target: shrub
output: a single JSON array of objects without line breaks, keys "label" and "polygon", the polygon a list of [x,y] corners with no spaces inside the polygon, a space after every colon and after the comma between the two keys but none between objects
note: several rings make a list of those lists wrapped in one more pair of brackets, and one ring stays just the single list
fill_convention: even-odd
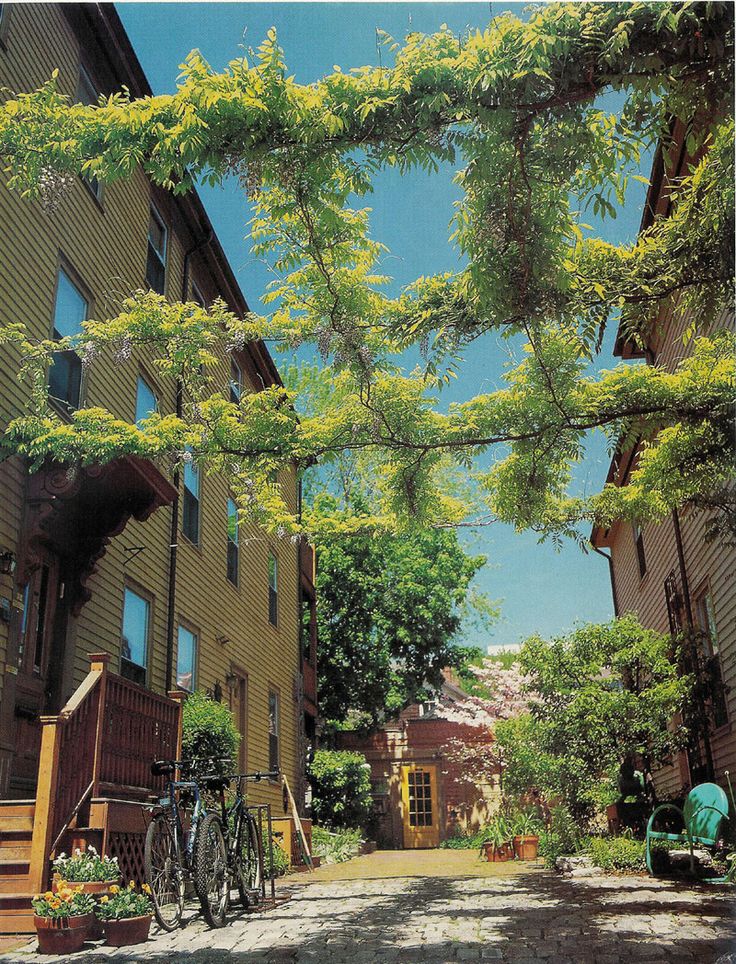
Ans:
[{"label": "shrub", "polygon": [[557,857],[575,855],[585,848],[588,839],[582,832],[568,809],[563,806],[552,809],[549,827],[540,835],[539,854],[544,859],[545,867],[554,868]]},{"label": "shrub", "polygon": [[333,833],[322,827],[314,826],[312,830],[313,852],[328,864],[344,862],[359,854],[362,841],[360,831],[356,829],[346,829]]},{"label": "shrub", "polygon": [[626,835],[615,837],[592,837],[589,842],[589,849],[594,864],[604,870],[644,870],[646,865],[645,856],[645,842]]},{"label": "shrub", "polygon": [[285,875],[290,867],[290,858],[274,836],[272,838],[273,850],[272,848],[273,862],[271,864],[271,851],[269,850],[268,831],[264,826],[262,833],[264,876],[267,880],[274,876],[277,877]]},{"label": "shrub", "polygon": [[313,791],[312,811],[315,822],[331,828],[360,828],[365,826],[370,817],[372,803],[369,766],[362,754],[350,751],[318,750],[309,768],[309,776]]},{"label": "shrub", "polygon": [[201,692],[194,692],[185,700],[183,711],[182,744],[183,758],[187,760],[204,760],[212,758],[220,763],[205,763],[195,766],[194,773],[227,772],[235,762],[241,737],[236,726],[231,712],[227,706],[214,700]]}]

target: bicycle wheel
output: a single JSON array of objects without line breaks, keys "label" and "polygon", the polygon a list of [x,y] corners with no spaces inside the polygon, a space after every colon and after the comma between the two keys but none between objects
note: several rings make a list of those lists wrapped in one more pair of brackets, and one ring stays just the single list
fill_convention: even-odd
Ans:
[{"label": "bicycle wheel", "polygon": [[261,894],[262,878],[262,852],[258,844],[258,835],[256,823],[252,817],[245,815],[239,824],[236,854],[234,867],[235,881],[242,906],[246,907],[259,902]]},{"label": "bicycle wheel", "polygon": [[215,813],[206,813],[197,827],[194,851],[194,869],[195,887],[206,921],[213,927],[222,927],[225,923],[229,907],[230,887],[230,876],[228,866],[227,851],[220,817]]},{"label": "bicycle wheel", "polygon": [[168,820],[164,813],[159,813],[152,820],[147,830],[144,852],[144,867],[146,881],[151,889],[151,895],[156,919],[160,927],[167,931],[172,931],[180,924],[184,906],[184,881],[176,845]]}]

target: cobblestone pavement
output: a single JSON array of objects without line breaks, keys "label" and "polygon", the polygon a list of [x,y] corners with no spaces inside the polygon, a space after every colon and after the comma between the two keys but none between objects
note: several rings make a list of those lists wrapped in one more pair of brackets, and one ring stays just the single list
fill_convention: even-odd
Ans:
[{"label": "cobblestone pavement", "polygon": [[[155,930],[146,945],[116,950],[93,945],[73,958],[80,963],[144,961],[154,964],[186,958],[196,964],[275,962],[324,962],[328,964],[481,961],[505,961],[514,964],[627,964],[638,961],[654,964],[736,962],[736,919],[731,891],[721,887],[690,886],[640,877],[597,877],[565,879],[537,868],[508,868],[490,875],[488,865],[472,864],[472,854],[452,858],[460,872],[455,876],[438,876],[430,871],[436,858],[397,854],[388,861],[393,867],[403,866],[405,876],[373,876],[385,858],[378,855],[353,862],[363,875],[357,878],[355,867],[335,868],[326,868],[311,878],[290,879],[279,889],[284,901],[261,913],[235,913],[227,927],[211,931],[191,908],[184,928],[170,935]],[[37,955],[34,942],[20,951],[2,956],[2,961],[27,963],[60,960]]]}]

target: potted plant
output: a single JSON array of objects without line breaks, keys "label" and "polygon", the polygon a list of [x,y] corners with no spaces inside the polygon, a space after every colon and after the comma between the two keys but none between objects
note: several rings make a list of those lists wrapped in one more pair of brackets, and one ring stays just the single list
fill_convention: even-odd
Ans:
[{"label": "potted plant", "polygon": [[518,815],[514,823],[513,847],[516,858],[520,860],[536,860],[539,846],[539,833],[542,828],[539,818],[533,810],[529,810]]},{"label": "potted plant", "polygon": [[[76,888],[81,887],[82,892],[92,895],[98,899],[103,896],[110,893],[110,888],[120,880],[120,872],[117,859],[99,855],[94,847],[89,846],[83,851],[77,848],[71,856],[62,853],[53,861],[52,891],[56,892],[61,888],[67,888],[72,885]],[[97,919],[93,918],[90,937],[97,940],[102,937],[102,930]]]},{"label": "potted plant", "polygon": [[511,842],[512,830],[506,818],[501,814],[497,814],[487,828],[486,838],[480,848],[487,861],[499,862],[513,859],[513,850]]},{"label": "potted plant", "polygon": [[153,907],[150,897],[150,887],[144,883],[139,891],[131,880],[127,888],[121,888],[114,884],[110,889],[111,893],[102,897],[94,911],[104,927],[107,945],[120,947],[141,943],[147,940],[151,923]]},{"label": "potted plant", "polygon": [[91,926],[94,924],[94,897],[83,892],[81,888],[62,888],[55,893],[51,891],[37,895],[31,900],[40,953],[45,954],[69,954],[80,950],[89,936]]}]

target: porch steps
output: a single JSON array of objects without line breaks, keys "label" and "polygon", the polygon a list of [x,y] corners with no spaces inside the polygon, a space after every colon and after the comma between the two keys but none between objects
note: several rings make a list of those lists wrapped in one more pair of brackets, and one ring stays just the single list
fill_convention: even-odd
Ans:
[{"label": "porch steps", "polygon": [[0,934],[29,933],[34,931],[33,912],[29,902],[33,894],[29,875],[32,832],[35,800],[19,801],[0,801]]}]

